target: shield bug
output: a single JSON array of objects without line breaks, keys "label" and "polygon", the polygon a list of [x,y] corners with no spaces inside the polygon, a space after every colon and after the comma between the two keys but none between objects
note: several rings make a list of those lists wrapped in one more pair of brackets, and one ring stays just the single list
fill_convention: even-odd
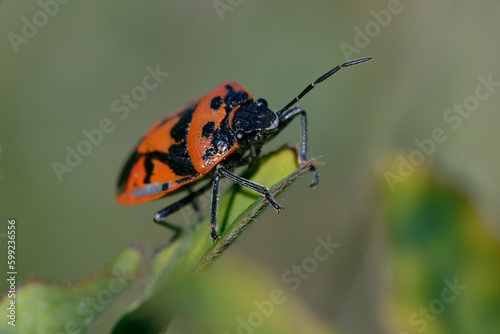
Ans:
[{"label": "shield bug", "polygon": [[[265,99],[254,100],[251,94],[241,84],[234,82],[224,82],[209,93],[154,124],[139,143],[125,164],[118,180],[117,193],[117,200],[120,204],[129,205],[146,202],[161,198],[181,190],[189,190],[189,195],[157,212],[154,217],[154,221],[179,232],[179,228],[167,222],[165,218],[193,201],[211,187],[212,191],[210,238],[215,241],[219,236],[217,229],[217,214],[220,179],[226,178],[263,196],[278,211],[282,208],[275,200],[267,188],[231,172],[234,168],[245,165],[257,158],[263,145],[275,137],[298,115],[301,120],[301,135],[298,162],[301,166],[306,163],[307,138],[307,120],[305,110],[295,104],[317,85],[343,68],[367,62],[372,57],[366,57],[346,62],[328,71],[306,87],[301,93],[280,110],[276,112],[269,109]],[[317,185],[319,177],[319,171],[312,164],[310,169],[314,176],[311,186]],[[197,190],[192,189],[203,178],[213,179]]]}]

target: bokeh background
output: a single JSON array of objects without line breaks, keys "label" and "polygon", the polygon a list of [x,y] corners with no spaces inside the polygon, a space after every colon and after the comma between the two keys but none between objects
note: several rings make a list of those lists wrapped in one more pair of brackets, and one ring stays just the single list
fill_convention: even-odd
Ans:
[{"label": "bokeh background", "polygon": [[[448,109],[473,97],[481,83],[479,77],[500,83],[499,51],[500,5],[497,1],[290,1],[68,1],[31,36],[13,48],[12,33],[23,37],[24,17],[33,23],[33,15],[42,10],[38,1],[5,1],[0,2],[0,216],[3,241],[8,218],[17,218],[18,282],[34,277],[70,281],[95,270],[125,246],[134,242],[145,244],[149,255],[171,235],[152,222],[152,214],[171,201],[167,199],[130,207],[119,206],[114,200],[116,179],[124,161],[144,132],[156,121],[227,80],[239,81],[256,97],[265,97],[274,110],[281,108],[315,78],[345,60],[370,55],[374,61],[342,71],[320,85],[299,103],[309,115],[309,156],[321,156],[321,181],[315,189],[307,188],[308,178],[301,179],[278,199],[287,208],[278,215],[268,209],[228,251],[237,259],[244,256],[278,282],[285,271],[312,255],[319,237],[329,237],[342,246],[291,294],[301,299],[309,313],[343,333],[500,333],[494,321],[500,309],[498,297],[499,273],[500,192],[499,117],[500,88],[498,84],[454,130],[443,118]],[[476,288],[491,299],[484,305],[480,297],[456,301],[424,329],[404,319],[439,296],[444,281],[456,278],[468,286],[466,292],[473,296]],[[434,129],[442,128],[446,136],[424,160],[413,181],[397,183],[392,193],[383,173],[397,171],[399,155],[407,159],[418,147],[414,141],[430,138]],[[114,129],[60,181],[53,170],[53,162],[65,163],[67,145],[74,149],[85,137],[81,131],[96,129],[104,118],[110,119]],[[111,108],[114,101],[141,84],[149,66],[170,74],[122,120]],[[298,144],[300,127],[298,121],[267,147],[268,151],[285,144]],[[460,214],[444,216],[435,212],[453,212],[467,205],[476,217],[470,228],[462,228]],[[476,319],[465,310],[476,308],[486,329],[462,326],[459,319]],[[467,281],[468,272],[491,268],[491,277]],[[117,318],[107,315],[93,332],[106,332]],[[189,210],[171,219],[184,226],[191,225]],[[181,321],[173,324],[172,332],[194,333]],[[418,285],[425,269],[437,284]],[[485,255],[473,247],[486,243],[490,246]],[[490,260],[468,269],[467,265],[486,257]],[[447,220],[439,234],[431,228]],[[397,233],[404,224],[414,224],[412,229]],[[125,308],[130,300],[122,299],[116,309]],[[224,268],[233,262],[222,260],[217,266]],[[445,208],[430,205],[444,199]],[[463,242],[473,233],[477,242]],[[6,254],[6,243],[1,241],[2,254]],[[450,236],[461,229],[460,239]],[[433,243],[418,242],[430,236]],[[430,190],[438,199],[426,198]],[[439,257],[441,266],[431,262]],[[1,292],[7,291],[3,279]]]}]

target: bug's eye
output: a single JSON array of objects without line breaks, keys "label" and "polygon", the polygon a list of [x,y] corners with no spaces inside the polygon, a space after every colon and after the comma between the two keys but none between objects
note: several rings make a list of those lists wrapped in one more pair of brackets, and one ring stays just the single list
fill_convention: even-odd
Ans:
[{"label": "bug's eye", "polygon": [[262,98],[259,98],[256,103],[259,105],[267,107],[268,105],[266,100]]},{"label": "bug's eye", "polygon": [[246,133],[242,130],[238,130],[235,132],[235,136],[238,141],[240,141],[246,138],[247,137],[247,133]]}]

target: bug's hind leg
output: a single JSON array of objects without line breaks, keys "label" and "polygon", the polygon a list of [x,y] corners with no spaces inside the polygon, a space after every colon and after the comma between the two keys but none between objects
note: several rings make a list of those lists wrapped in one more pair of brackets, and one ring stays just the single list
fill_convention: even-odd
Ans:
[{"label": "bug's hind leg", "polygon": [[195,201],[197,197],[201,195],[208,189],[213,185],[210,182],[201,188],[195,191],[191,191],[187,196],[172,204],[157,212],[154,217],[154,221],[160,225],[172,230],[174,234],[171,240],[172,241],[176,240],[183,232],[183,228],[166,221],[165,222],[165,218],[171,214],[176,212],[187,205],[192,204],[195,208],[195,210],[199,211],[199,208]]},{"label": "bug's hind leg", "polygon": [[[201,208],[199,203],[198,198],[194,197],[192,201],[192,208],[194,209],[196,217],[196,221],[200,221],[203,217]],[[194,192],[190,190],[190,194],[192,194]]]},{"label": "bug's hind leg", "polygon": [[170,242],[172,242],[176,240],[181,234],[182,236],[183,228],[179,226],[163,220],[164,221],[157,221],[156,218],[156,214],[155,216],[155,222],[162,226],[167,228],[173,231],[174,234],[173,235],[170,240]]}]

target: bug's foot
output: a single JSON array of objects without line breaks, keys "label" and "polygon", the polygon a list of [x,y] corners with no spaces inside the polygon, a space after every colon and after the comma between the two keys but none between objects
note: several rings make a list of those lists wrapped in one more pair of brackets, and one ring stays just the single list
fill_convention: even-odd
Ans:
[{"label": "bug's foot", "polygon": [[215,232],[216,231],[211,231],[210,239],[215,243],[221,236],[221,235]]},{"label": "bug's foot", "polygon": [[286,208],[284,206],[280,206],[275,200],[271,193],[267,193],[265,196],[266,200],[272,205],[277,212],[278,214],[282,209]]},{"label": "bug's foot", "polygon": [[161,213],[156,213],[154,216],[154,222],[159,224],[163,223],[164,219],[164,217],[159,214]]},{"label": "bug's foot", "polygon": [[319,171],[315,166],[311,165],[310,166],[309,171],[311,171],[314,175],[313,181],[309,184],[310,187],[314,187],[318,184],[319,178]]},{"label": "bug's foot", "polygon": [[[313,174],[313,179],[311,183],[309,185],[310,187],[314,187],[318,184],[319,178],[319,170],[312,164],[310,164],[308,170],[311,171]],[[297,160],[298,164],[302,167],[306,164],[307,164],[307,161],[305,157],[301,157],[299,156]]]}]

